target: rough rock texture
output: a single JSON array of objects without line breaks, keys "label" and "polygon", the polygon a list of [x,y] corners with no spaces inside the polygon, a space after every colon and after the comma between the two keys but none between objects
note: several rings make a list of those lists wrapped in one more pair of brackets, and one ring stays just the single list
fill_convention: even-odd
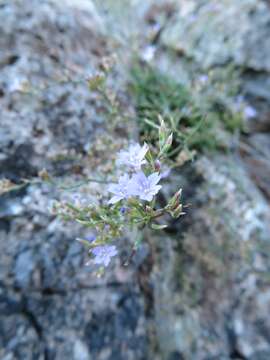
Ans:
[{"label": "rough rock texture", "polygon": [[[79,227],[62,223],[49,213],[50,199],[59,195],[48,186],[29,186],[0,198],[0,358],[4,360],[22,359],[127,360],[131,359],[190,360],[234,359],[265,360],[270,359],[270,332],[269,309],[270,304],[269,259],[270,242],[269,171],[269,66],[270,12],[268,2],[259,0],[181,1],[107,1],[93,3],[87,0],[43,1],[33,0],[17,1],[1,1],[0,8],[0,175],[15,181],[23,177],[34,176],[45,166],[62,181],[75,181],[79,176],[92,174],[98,166],[90,161],[87,154],[94,147],[100,157],[111,151],[110,146],[101,144],[100,139],[121,143],[125,136],[105,133],[104,111],[94,96],[88,91],[85,78],[100,65],[101,57],[123,47],[122,64],[127,64],[134,49],[140,51],[142,58],[183,81],[190,82],[190,74],[208,74],[208,70],[227,64],[242,69],[241,83],[242,93],[257,109],[247,108],[249,134],[242,135],[233,152],[200,156],[195,162],[174,173],[164,190],[161,201],[182,186],[188,214],[179,222],[172,222],[168,232],[160,237],[152,233],[145,233],[146,246],[128,269],[124,269],[118,260],[103,279],[95,278],[90,268],[84,267],[85,257],[84,249],[73,240],[79,235],[84,236],[88,233]],[[118,72],[111,83],[123,86],[127,75]],[[101,188],[93,186],[85,190],[89,200]]]},{"label": "rough rock texture", "polygon": [[242,65],[257,71],[270,71],[270,65],[268,60],[269,56],[269,52],[270,40],[268,36],[269,32],[269,22],[270,16],[267,4],[262,1],[250,0],[245,0],[237,3],[232,0],[214,1],[187,1],[183,0],[180,5],[179,14],[176,13],[175,20],[167,27],[162,35],[162,40],[165,45],[173,48],[184,53],[198,61],[202,67],[208,68],[217,65],[223,65],[231,61],[240,66]]},{"label": "rough rock texture", "polygon": [[[237,1],[192,1],[170,2],[174,10],[164,21],[156,43],[153,60],[157,66],[173,75],[177,73],[182,81],[197,80],[202,73],[206,82],[210,80],[212,72],[229,65],[239,71],[241,92],[237,95],[251,103],[245,110],[247,133],[241,137],[236,146],[237,151],[224,157],[220,156],[202,158],[175,177],[175,188],[182,185],[185,190],[186,201],[192,205],[181,225],[175,225],[174,241],[169,242],[152,239],[156,249],[155,267],[151,274],[155,303],[155,316],[158,342],[162,359],[266,359],[270,357],[269,334],[269,257],[270,224],[269,191],[270,175],[269,168],[269,106],[270,10],[268,2],[252,0]],[[160,15],[153,6],[148,9],[148,23],[160,23]]]},{"label": "rough rock texture", "polygon": [[[63,224],[49,213],[50,199],[58,196],[58,192],[47,186],[42,187],[33,185],[3,196],[0,201],[0,358],[4,360],[19,359],[72,359],[76,360],[103,359],[145,359],[147,340],[145,336],[143,300],[131,269],[124,272],[119,263],[104,279],[98,279],[84,264],[86,260],[84,249],[75,241],[75,237],[88,235],[73,224]],[[14,181],[35,176],[44,167],[57,176],[67,175],[63,181],[75,181],[80,174],[93,174],[98,166],[90,163],[87,154],[96,140],[105,134],[103,130],[104,114],[94,96],[90,93],[85,79],[94,70],[98,69],[101,58],[111,52],[110,38],[103,35],[103,24],[90,3],[68,1],[64,3],[44,1],[12,1],[0,3],[0,92],[1,96],[0,135],[0,165],[1,177],[7,177]]]},{"label": "rough rock texture", "polygon": [[[18,1],[2,5],[0,14],[1,28],[0,52],[1,60],[1,74],[0,81],[2,113],[1,118],[1,147],[0,158],[2,175],[14,176],[15,171],[19,176],[33,175],[36,170],[49,165],[48,158],[53,158],[65,151],[82,151],[91,137],[94,127],[98,125],[100,120],[94,108],[84,80],[97,65],[100,57],[107,52],[104,36],[99,35],[98,25],[89,13],[82,13],[76,17],[78,9],[68,8],[61,9],[46,2],[25,1],[23,8]],[[12,162],[12,175],[9,169]]]},{"label": "rough rock texture", "polygon": [[213,69],[225,66],[235,67],[241,74],[241,96],[245,96],[252,106],[247,107],[245,112],[247,119],[247,129],[253,132],[269,131],[269,122],[270,60],[270,40],[269,36],[270,28],[270,12],[269,3],[265,1],[245,0],[238,2],[232,0],[214,1],[182,1],[175,9],[174,15],[166,23],[160,37],[160,43],[167,49],[181,55],[183,63],[188,58],[189,68],[196,68],[209,75]]},{"label": "rough rock texture", "polygon": [[184,169],[181,175],[175,175],[175,180],[183,185],[187,198],[192,204],[182,224],[173,226],[175,233],[169,237],[172,241],[164,241],[159,238],[151,239],[156,254],[155,265],[151,275],[154,290],[156,327],[161,351],[164,359],[170,359],[171,354],[178,354],[175,358],[192,359],[229,359],[234,358],[257,359],[270,357],[269,338],[269,320],[267,314],[269,310],[269,249],[270,213],[268,204],[249,179],[247,174],[239,161],[216,155],[213,159],[202,158],[195,163],[193,168]]}]

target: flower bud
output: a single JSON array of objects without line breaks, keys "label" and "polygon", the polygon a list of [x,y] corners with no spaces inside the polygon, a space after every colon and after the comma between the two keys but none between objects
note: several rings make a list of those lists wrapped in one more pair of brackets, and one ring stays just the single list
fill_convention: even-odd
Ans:
[{"label": "flower bud", "polygon": [[156,171],[160,172],[161,168],[161,162],[158,160],[156,160],[154,164],[154,167]]},{"label": "flower bud", "polygon": [[166,154],[170,148],[172,144],[173,140],[173,134],[171,133],[167,138],[164,144],[165,145],[160,146],[160,155]]},{"label": "flower bud", "polygon": [[172,209],[174,209],[178,207],[179,205],[180,198],[182,193],[182,189],[179,189],[173,196],[169,201],[167,206]]},{"label": "flower bud", "polygon": [[171,214],[173,218],[177,218],[181,215],[184,214],[182,211],[183,208],[181,203]]},{"label": "flower bud", "polygon": [[165,123],[162,117],[159,114],[159,118],[158,116],[160,122],[159,131],[159,142],[160,150],[162,149],[165,143],[167,134],[167,129],[165,125]]},{"label": "flower bud", "polygon": [[173,134],[171,133],[167,139],[165,144],[167,147],[171,147],[173,139]]}]

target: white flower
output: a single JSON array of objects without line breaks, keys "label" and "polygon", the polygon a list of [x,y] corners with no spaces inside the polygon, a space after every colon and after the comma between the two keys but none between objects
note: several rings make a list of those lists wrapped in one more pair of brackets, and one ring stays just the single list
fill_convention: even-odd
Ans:
[{"label": "white flower", "polygon": [[156,47],[152,45],[148,46],[143,50],[141,55],[142,59],[146,62],[151,62],[149,61],[153,60],[156,50]]},{"label": "white flower", "polygon": [[158,183],[160,179],[160,175],[156,172],[147,177],[145,175],[142,171],[138,173],[134,174],[131,179],[130,186],[132,193],[139,197],[142,200],[151,201],[156,194],[158,193],[162,186],[156,184]]},{"label": "white flower", "polygon": [[244,109],[244,115],[246,119],[251,119],[256,117],[257,115],[257,113],[256,109],[251,106],[248,105],[248,107],[247,105]]},{"label": "white flower", "polygon": [[112,257],[116,256],[118,252],[115,246],[113,245],[99,245],[90,250],[90,251],[94,256],[94,263],[98,265],[103,265],[106,267],[108,266],[110,262]]},{"label": "white flower", "polygon": [[132,170],[137,171],[141,169],[142,165],[146,164],[145,156],[148,150],[148,145],[144,144],[142,148],[139,144],[133,144],[129,146],[128,150],[121,150],[118,155],[118,158],[116,162],[117,165],[123,165]]},{"label": "white flower", "polygon": [[108,187],[108,191],[115,195],[109,200],[109,204],[114,204],[123,199],[126,199],[133,195],[130,192],[130,179],[129,175],[125,174],[119,178],[119,180],[118,184],[112,184]]}]

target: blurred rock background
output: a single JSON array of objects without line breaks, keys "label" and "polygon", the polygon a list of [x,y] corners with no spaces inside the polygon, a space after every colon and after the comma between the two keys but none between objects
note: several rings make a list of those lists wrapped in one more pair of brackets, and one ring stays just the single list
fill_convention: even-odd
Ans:
[{"label": "blurred rock background", "polygon": [[[221,114],[229,109],[232,113],[241,111],[244,123],[229,132],[220,125],[212,135],[222,145],[212,150],[197,146],[195,158],[173,172],[163,191],[161,202],[179,188],[183,188],[185,202],[190,204],[186,216],[176,223],[172,223],[165,235],[144,232],[145,244],[126,270],[119,259],[104,278],[96,278],[84,264],[86,259],[84,250],[74,239],[78,236],[88,236],[87,231],[73,224],[64,224],[49,213],[50,201],[60,195],[47,185],[41,186],[31,185],[1,196],[0,203],[0,360],[23,359],[125,360],[134,359],[189,360],[233,359],[266,360],[270,359],[270,232],[269,190],[270,178],[270,6],[267,0],[183,0],[173,1],[109,0],[92,2],[88,0],[17,0],[1,0],[0,7],[0,175],[13,181],[36,176],[44,167],[61,181],[74,181],[106,169],[115,142],[119,148],[130,138],[137,138],[136,123],[122,125],[116,135],[109,132],[102,106],[88,88],[86,78],[101,66],[103,58],[116,53],[119,61],[109,83],[120,95],[123,108],[136,114],[139,105],[129,91],[130,73],[135,56],[162,74],[176,80],[196,94],[197,101],[206,112],[211,101],[222,105]],[[91,201],[100,188],[92,186],[84,200]],[[223,78],[221,85],[216,86],[215,77]]]}]

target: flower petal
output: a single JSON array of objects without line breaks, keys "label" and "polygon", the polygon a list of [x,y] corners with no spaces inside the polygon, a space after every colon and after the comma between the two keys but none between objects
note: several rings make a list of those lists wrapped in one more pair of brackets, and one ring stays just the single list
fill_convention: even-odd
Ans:
[{"label": "flower petal", "polygon": [[159,182],[160,178],[159,172],[158,174],[157,172],[152,174],[148,177],[148,179],[150,182],[152,186],[157,184]]},{"label": "flower petal", "polygon": [[122,200],[123,198],[119,196],[116,195],[112,197],[108,202],[108,204],[114,204]]}]

